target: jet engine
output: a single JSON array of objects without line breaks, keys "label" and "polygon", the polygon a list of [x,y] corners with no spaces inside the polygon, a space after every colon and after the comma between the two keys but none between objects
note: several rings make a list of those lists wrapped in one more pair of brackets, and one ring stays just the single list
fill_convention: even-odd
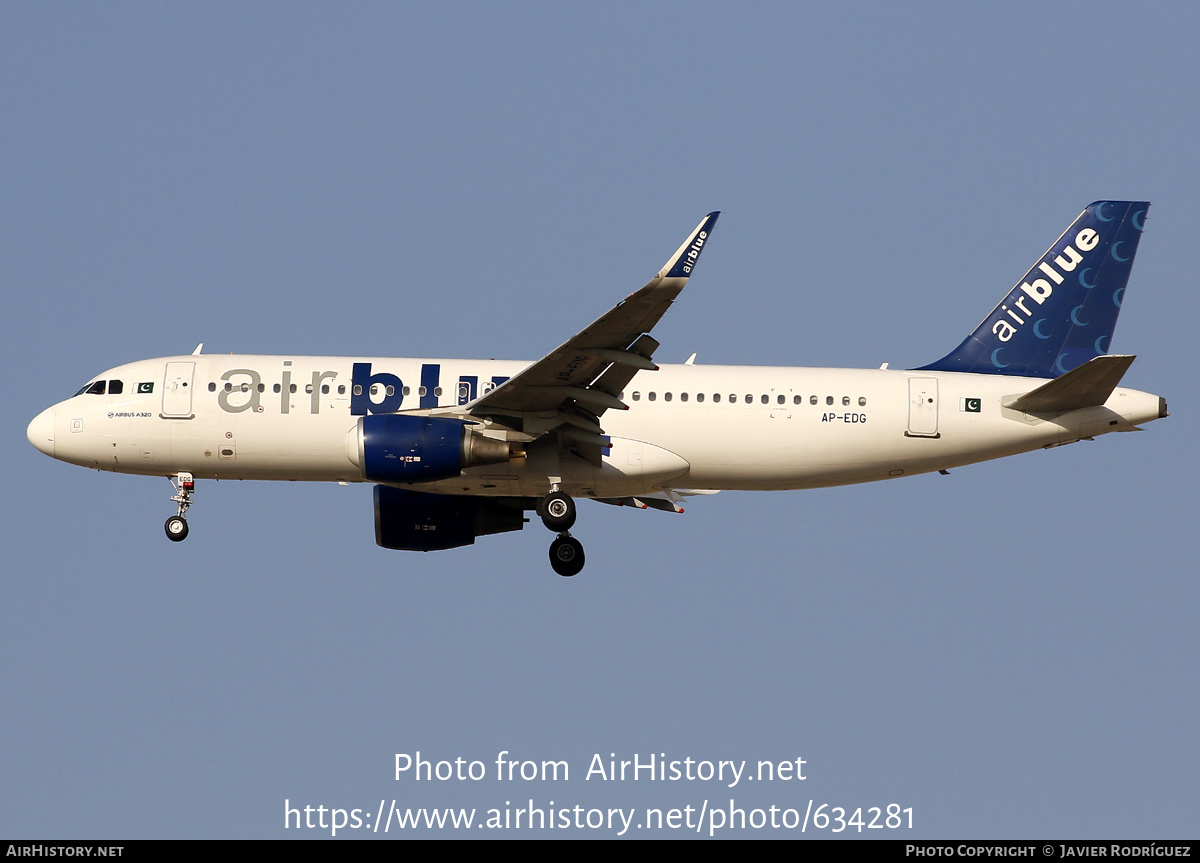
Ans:
[{"label": "jet engine", "polygon": [[473,544],[478,536],[522,529],[525,522],[521,498],[497,499],[424,493],[378,485],[374,489],[376,544],[388,549],[431,551]]},{"label": "jet engine", "polygon": [[386,483],[420,483],[455,477],[468,467],[507,462],[511,456],[508,442],[486,437],[469,429],[466,422],[455,419],[399,414],[384,414],[364,416],[351,431],[347,443],[348,455],[366,479]]}]

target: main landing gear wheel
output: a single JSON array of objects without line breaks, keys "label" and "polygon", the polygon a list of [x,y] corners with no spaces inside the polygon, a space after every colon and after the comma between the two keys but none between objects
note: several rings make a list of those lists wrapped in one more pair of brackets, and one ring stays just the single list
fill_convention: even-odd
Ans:
[{"label": "main landing gear wheel", "polygon": [[553,570],[561,576],[570,577],[579,573],[585,565],[585,556],[582,544],[571,536],[562,534],[550,545],[549,556]]},{"label": "main landing gear wheel", "polygon": [[179,542],[183,540],[187,537],[189,529],[185,519],[179,516],[172,516],[166,520],[164,527],[167,537],[174,542]]},{"label": "main landing gear wheel", "polygon": [[565,532],[573,526],[576,520],[576,507],[573,500],[567,495],[560,491],[553,491],[540,501],[539,513],[545,526],[549,529],[558,532]]}]

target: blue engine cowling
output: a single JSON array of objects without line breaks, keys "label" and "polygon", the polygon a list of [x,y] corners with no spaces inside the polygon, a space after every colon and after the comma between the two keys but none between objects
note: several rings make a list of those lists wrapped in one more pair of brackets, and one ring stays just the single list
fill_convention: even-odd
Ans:
[{"label": "blue engine cowling", "polygon": [[521,498],[496,499],[423,493],[377,485],[374,490],[376,544],[388,549],[430,551],[473,544],[478,536],[522,529],[525,522]]},{"label": "blue engine cowling", "polygon": [[365,478],[383,483],[414,483],[429,482],[458,476],[465,467],[508,461],[509,445],[503,441],[487,438],[468,430],[464,421],[453,419],[400,414],[382,414],[363,417],[359,422],[357,437],[357,462]]}]

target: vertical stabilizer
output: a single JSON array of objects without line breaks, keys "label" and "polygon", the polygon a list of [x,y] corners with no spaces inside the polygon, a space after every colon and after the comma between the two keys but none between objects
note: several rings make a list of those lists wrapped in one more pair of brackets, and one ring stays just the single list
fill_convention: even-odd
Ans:
[{"label": "vertical stabilizer", "polygon": [[953,371],[1055,378],[1108,351],[1149,206],[1148,202],[1099,201],[1089,205],[988,316],[953,352],[920,370]]}]

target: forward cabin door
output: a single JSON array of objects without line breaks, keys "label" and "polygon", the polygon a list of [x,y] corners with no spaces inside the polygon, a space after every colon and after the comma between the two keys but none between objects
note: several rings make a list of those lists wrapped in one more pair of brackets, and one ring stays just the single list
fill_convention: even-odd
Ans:
[{"label": "forward cabin door", "polygon": [[163,418],[192,418],[192,395],[194,368],[195,362],[168,362],[166,366],[163,390],[162,413]]},{"label": "forward cabin door", "polygon": [[910,377],[909,382],[909,414],[907,435],[917,437],[938,437],[938,379],[930,377]]}]

